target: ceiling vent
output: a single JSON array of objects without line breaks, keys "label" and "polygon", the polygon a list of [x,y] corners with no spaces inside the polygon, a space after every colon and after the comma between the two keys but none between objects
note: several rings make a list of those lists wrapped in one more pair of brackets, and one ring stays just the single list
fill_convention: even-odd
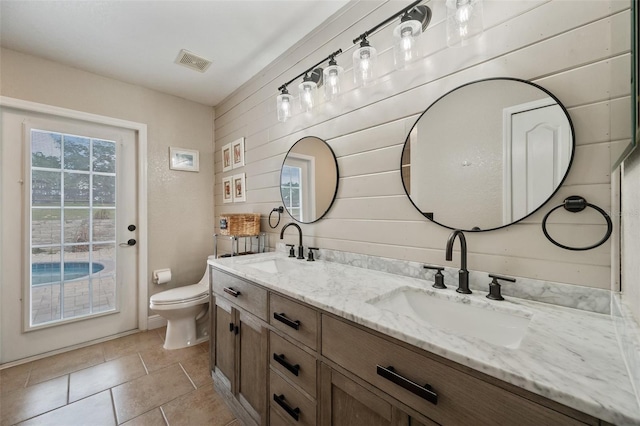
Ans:
[{"label": "ceiling vent", "polygon": [[212,62],[212,61],[206,59],[184,49],[182,49],[179,53],[178,57],[176,58],[175,63],[197,71],[203,73],[208,69]]}]

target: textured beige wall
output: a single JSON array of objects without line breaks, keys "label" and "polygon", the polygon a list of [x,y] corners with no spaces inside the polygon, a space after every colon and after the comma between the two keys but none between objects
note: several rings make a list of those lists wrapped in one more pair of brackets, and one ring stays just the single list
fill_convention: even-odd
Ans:
[{"label": "textured beige wall", "polygon": [[[211,107],[115,80],[7,49],[2,49],[0,55],[0,95],[148,124],[148,258],[149,280],[154,269],[172,268],[173,279],[170,285],[159,287],[149,282],[149,295],[176,286],[197,282],[204,271],[207,256],[212,254],[213,214],[213,111]],[[198,150],[200,154],[200,173],[169,170],[169,150],[170,146]]]},{"label": "textured beige wall", "polygon": [[[399,10],[395,1],[354,1],[216,107],[216,165],[220,162],[220,147],[244,135],[246,151],[247,203],[222,205],[221,182],[226,173],[216,172],[215,201],[216,213],[246,211],[263,214],[262,229],[269,232],[269,246],[277,244],[279,229],[270,230],[265,219],[273,207],[281,204],[278,185],[279,168],[289,147],[303,136],[317,136],[326,140],[337,154],[340,173],[338,197],[325,219],[303,227],[304,245],[452,266],[459,262],[445,262],[444,247],[450,231],[425,220],[411,205],[402,188],[399,168],[403,142],[419,114],[440,96],[459,85],[488,77],[514,77],[532,81],[554,93],[567,108],[575,126],[576,148],[572,169],[559,192],[538,212],[518,224],[500,230],[467,235],[470,269],[609,289],[611,285],[611,241],[595,249],[581,252],[564,250],[549,243],[539,227],[545,214],[569,195],[579,195],[608,211],[611,207],[610,145],[630,139],[628,122],[630,103],[629,0],[578,1],[485,1],[485,30],[481,38],[462,48],[446,47],[444,1],[430,1],[433,18],[422,39],[424,58],[411,70],[393,71],[392,24],[368,39],[378,49],[380,74],[376,84],[360,90],[352,84],[352,39]],[[343,92],[337,101],[320,104],[312,113],[296,114],[284,124],[277,121],[275,110],[277,87],[339,48],[344,49],[337,62],[345,68]],[[581,246],[600,240],[606,229],[597,213],[572,214],[560,212],[551,219],[558,239]],[[298,94],[294,83],[289,92]],[[280,226],[290,221],[286,214]]]}]

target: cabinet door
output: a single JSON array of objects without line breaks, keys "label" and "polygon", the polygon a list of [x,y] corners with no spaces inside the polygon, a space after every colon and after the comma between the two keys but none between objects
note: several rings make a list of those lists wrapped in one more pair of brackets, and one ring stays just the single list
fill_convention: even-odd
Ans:
[{"label": "cabinet door", "polygon": [[233,392],[232,384],[234,383],[235,361],[235,346],[236,338],[235,329],[234,310],[229,303],[222,299],[216,297],[213,306],[212,319],[214,324],[212,328],[215,330],[213,348],[213,367],[218,376],[222,376],[225,386]]},{"label": "cabinet door", "polygon": [[351,426],[356,425],[379,426],[392,426],[409,425],[409,417],[399,409],[348,378],[332,369],[323,363],[321,367],[322,392],[321,403],[321,426]]},{"label": "cabinet door", "polygon": [[238,314],[239,333],[238,360],[238,397],[240,402],[258,424],[266,424],[266,417],[267,373],[267,348],[268,332],[259,319],[239,309]]}]

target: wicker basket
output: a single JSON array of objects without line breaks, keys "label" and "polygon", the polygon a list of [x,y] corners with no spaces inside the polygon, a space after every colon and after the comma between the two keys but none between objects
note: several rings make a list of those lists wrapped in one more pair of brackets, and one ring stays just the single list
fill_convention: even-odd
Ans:
[{"label": "wicker basket", "polygon": [[220,214],[220,235],[258,235],[260,232],[260,213],[236,213],[232,214]]}]

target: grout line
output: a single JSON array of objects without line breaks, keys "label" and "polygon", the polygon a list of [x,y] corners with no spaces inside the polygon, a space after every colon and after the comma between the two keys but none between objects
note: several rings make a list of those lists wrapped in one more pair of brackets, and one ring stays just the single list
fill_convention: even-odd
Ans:
[{"label": "grout line", "polygon": [[140,353],[141,352],[136,353],[138,354],[140,361],[141,361],[146,373],[146,375],[149,375],[149,372],[147,367]]},{"label": "grout line", "polygon": [[162,407],[163,406],[161,406],[157,408],[159,408],[162,416],[167,426],[169,426],[169,423],[165,413]]},{"label": "grout line", "polygon": [[194,389],[198,389],[194,382],[192,380],[189,375],[186,371],[185,369],[180,362],[178,363],[181,368],[191,383],[193,385]]},{"label": "grout line", "polygon": [[118,420],[117,413],[115,405],[115,402],[113,394],[113,388],[110,388],[109,391],[112,405],[112,409],[116,423],[117,424],[119,424]]},{"label": "grout line", "polygon": [[68,374],[67,377],[67,396],[66,401],[67,399],[66,405],[68,405],[70,400],[70,378],[71,374]]}]

